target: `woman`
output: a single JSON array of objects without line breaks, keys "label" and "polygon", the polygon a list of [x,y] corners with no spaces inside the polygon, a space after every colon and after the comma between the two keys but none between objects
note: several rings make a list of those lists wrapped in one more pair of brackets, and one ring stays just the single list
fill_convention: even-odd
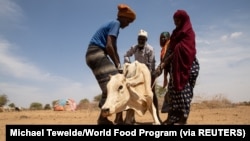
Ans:
[{"label": "woman", "polygon": [[[170,33],[168,32],[162,32],[160,35],[160,39],[159,43],[160,41],[161,50],[160,57],[160,61],[163,62],[164,60],[165,55],[167,51],[168,46],[170,42]],[[168,82],[167,79],[167,71],[165,68],[164,72],[164,76],[163,87],[164,88],[166,87]]]},{"label": "woman", "polygon": [[170,40],[169,48],[167,51],[167,58],[162,65],[164,67],[169,70],[170,77],[169,81],[168,90],[170,100],[169,101],[169,108],[167,120],[162,123],[171,125],[174,124],[186,124],[190,111],[190,107],[193,96],[193,90],[197,78],[199,73],[199,65],[198,61],[196,57],[196,52],[195,33],[192,26],[189,16],[185,10],[177,10],[174,14],[173,18],[176,26],[171,35]]},{"label": "woman", "polygon": [[[168,32],[162,32],[160,35],[160,41],[159,39],[161,50],[160,57],[160,61],[163,62],[168,48],[169,47],[170,39],[170,33]],[[161,111],[161,113],[167,113],[169,109],[168,101],[169,101],[168,91],[167,91],[164,97],[164,101]],[[168,83],[168,78],[167,80],[168,72],[168,71],[169,70],[165,69],[163,71],[163,88],[167,88],[166,87]]]},{"label": "woman", "polygon": [[[93,36],[89,44],[86,55],[86,62],[89,67],[92,71],[102,91],[102,97],[99,103],[99,108],[101,108],[105,102],[105,101],[107,97],[107,90],[106,86],[109,80],[109,75],[113,75],[119,73],[118,70],[121,67],[120,62],[119,55],[117,51],[117,44],[116,46],[118,36],[119,34],[119,29],[122,28],[122,29],[126,27],[135,20],[136,16],[135,12],[127,5],[125,4],[122,4],[118,5],[118,10],[117,19],[109,22],[101,26]],[[102,116],[101,112],[97,122],[99,124],[113,124],[113,122]],[[117,114],[120,115],[122,114]],[[119,117],[121,116],[116,116]]]}]

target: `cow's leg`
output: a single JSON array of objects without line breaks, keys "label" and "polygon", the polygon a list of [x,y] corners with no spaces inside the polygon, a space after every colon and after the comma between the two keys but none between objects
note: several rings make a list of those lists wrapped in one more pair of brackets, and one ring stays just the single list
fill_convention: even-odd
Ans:
[{"label": "cow's leg", "polygon": [[158,103],[158,99],[156,93],[156,89],[155,91],[156,87],[155,89],[155,84],[154,84],[156,80],[156,77],[151,74],[151,86],[153,94],[153,104],[156,109],[156,111],[157,117],[161,124],[162,122],[159,115],[159,109],[158,106],[159,108]]},{"label": "cow's leg", "polygon": [[134,125],[136,123],[135,116],[135,111],[133,110],[131,111],[132,113],[131,119],[132,118],[131,120]]},{"label": "cow's leg", "polygon": [[103,116],[102,112],[104,111],[101,111],[98,119],[97,122],[98,125],[111,125],[114,123],[112,121],[108,120],[108,118]]},{"label": "cow's leg", "polygon": [[133,109],[129,109],[126,111],[126,115],[124,123],[130,125],[134,124],[135,122],[135,111]]},{"label": "cow's leg", "polygon": [[121,112],[117,113],[114,121],[114,122],[119,125],[119,124],[123,124],[123,114],[124,113]]},{"label": "cow's leg", "polygon": [[153,118],[155,126],[156,125],[160,125],[161,123],[159,116],[157,114],[157,109],[154,104],[153,101],[150,107],[149,106],[149,111],[151,114]]},{"label": "cow's leg", "polygon": [[160,118],[158,104],[158,100],[157,96],[155,92],[155,89],[153,89],[153,104],[156,110],[157,117],[160,121],[162,124],[162,122]]}]

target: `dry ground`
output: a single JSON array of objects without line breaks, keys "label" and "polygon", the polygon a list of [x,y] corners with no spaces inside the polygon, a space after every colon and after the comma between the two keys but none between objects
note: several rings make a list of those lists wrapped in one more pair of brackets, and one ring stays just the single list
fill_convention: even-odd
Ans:
[{"label": "dry ground", "polygon": [[[60,111],[44,110],[32,111],[10,112],[0,112],[0,141],[5,141],[5,125],[8,124],[83,124],[85,125],[94,124],[95,126],[97,118],[99,114],[99,111],[95,109],[88,109],[86,110],[81,110],[72,112],[70,111]],[[196,124],[194,125],[203,124],[232,124],[246,124],[250,125],[250,106],[235,106],[227,108],[204,108],[194,104],[192,106],[190,116],[188,120],[188,124]],[[151,116],[148,111],[143,117],[136,116],[136,121],[144,123],[149,123],[153,121]],[[164,121],[167,115],[166,113],[164,114],[160,114],[161,119]],[[111,116],[110,119],[114,120],[114,116]]]}]

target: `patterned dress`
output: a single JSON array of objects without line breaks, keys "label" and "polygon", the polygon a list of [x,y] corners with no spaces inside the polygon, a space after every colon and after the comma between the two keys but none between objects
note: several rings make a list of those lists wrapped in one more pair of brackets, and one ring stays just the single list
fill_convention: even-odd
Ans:
[{"label": "patterned dress", "polygon": [[177,123],[186,124],[190,110],[190,106],[192,101],[193,95],[193,90],[196,83],[196,80],[198,76],[200,67],[199,68],[199,63],[196,57],[195,59],[192,66],[190,75],[189,80],[184,89],[180,91],[175,91],[173,85],[173,73],[171,68],[170,71],[170,82],[168,86],[169,102],[168,100],[169,104],[168,118],[166,122],[168,124],[173,124]]}]

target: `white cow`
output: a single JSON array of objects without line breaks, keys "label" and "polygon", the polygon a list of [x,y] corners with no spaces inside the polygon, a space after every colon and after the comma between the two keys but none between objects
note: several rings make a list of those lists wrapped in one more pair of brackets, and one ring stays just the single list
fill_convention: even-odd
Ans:
[{"label": "white cow", "polygon": [[[107,85],[107,97],[106,101],[102,107],[101,109],[102,109],[103,116],[109,116],[113,114],[121,112],[125,110],[132,109],[140,116],[143,116],[146,112],[148,109],[151,114],[153,118],[154,122],[154,124],[160,125],[161,123],[159,118],[157,115],[157,109],[153,102],[153,93],[151,87],[151,75],[146,65],[137,61],[134,62],[130,64],[128,63],[124,63],[123,74],[118,74],[110,76],[110,80]],[[125,121],[128,118],[126,117]]]}]

